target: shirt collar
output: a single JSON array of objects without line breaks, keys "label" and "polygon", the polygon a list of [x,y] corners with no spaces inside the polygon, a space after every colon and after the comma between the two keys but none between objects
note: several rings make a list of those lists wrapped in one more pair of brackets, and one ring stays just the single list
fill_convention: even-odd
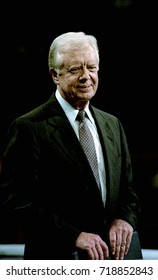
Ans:
[{"label": "shirt collar", "polygon": [[[60,94],[58,90],[56,90],[55,95],[58,101],[65,113],[69,120],[71,120],[75,121],[76,119],[77,113],[78,115],[78,110],[74,109]],[[94,122],[93,118],[89,109],[89,104],[87,104],[87,105],[84,110],[85,110],[87,115],[88,115],[89,120],[93,123],[94,123]]]}]

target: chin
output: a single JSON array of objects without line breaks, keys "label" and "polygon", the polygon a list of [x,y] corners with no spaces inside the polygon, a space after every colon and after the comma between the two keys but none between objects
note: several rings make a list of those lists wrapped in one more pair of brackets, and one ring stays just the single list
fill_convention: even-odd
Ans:
[{"label": "chin", "polygon": [[81,92],[80,92],[78,96],[79,96],[86,99],[90,99],[96,94],[94,92],[90,91],[91,92],[87,91],[83,91]]},{"label": "chin", "polygon": [[89,92],[91,93],[86,93],[83,95],[86,100],[90,100],[95,94],[94,92]]}]

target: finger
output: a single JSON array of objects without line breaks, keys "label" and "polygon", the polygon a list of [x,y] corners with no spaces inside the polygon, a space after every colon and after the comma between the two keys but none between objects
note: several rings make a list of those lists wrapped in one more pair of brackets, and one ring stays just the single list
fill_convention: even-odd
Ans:
[{"label": "finger", "polygon": [[99,250],[100,252],[102,251],[98,249],[98,245],[96,245],[92,248],[93,254],[93,258],[94,260],[98,260],[99,258],[99,253],[100,255]]},{"label": "finger", "polygon": [[126,238],[126,243],[125,250],[125,254],[127,254],[129,250],[132,238],[132,236],[133,232],[131,233],[129,233]]},{"label": "finger", "polygon": [[123,230],[122,235],[120,238],[120,246],[119,259],[122,260],[124,259],[125,252],[126,246],[127,234],[125,230],[124,232]]},{"label": "finger", "polygon": [[88,259],[90,260],[94,260],[94,254],[92,249],[88,249],[87,251]]},{"label": "finger", "polygon": [[105,242],[102,246],[103,258],[103,259],[107,259],[109,256],[109,249],[107,245],[106,244]]},{"label": "finger", "polygon": [[116,242],[115,255],[115,259],[118,260],[120,255],[120,251],[122,239],[120,234],[118,234],[116,238]]},{"label": "finger", "polygon": [[120,248],[119,259],[122,260],[124,259],[124,255],[127,254],[128,251],[130,246],[132,234],[130,233],[127,234],[126,231],[123,231],[122,234],[122,241],[120,238]]},{"label": "finger", "polygon": [[110,243],[110,250],[112,255],[115,255],[116,247],[116,233],[114,232],[111,233],[110,231],[110,237],[109,235]]},{"label": "finger", "polygon": [[96,249],[97,253],[96,257],[98,257],[95,259],[103,260],[104,258],[103,250],[102,249],[100,245],[96,245]]},{"label": "finger", "polygon": [[108,247],[105,242],[102,241],[98,243],[95,245],[95,249],[97,249],[93,251],[94,253],[95,259],[103,260],[107,258],[108,256]]},{"label": "finger", "polygon": [[122,241],[120,246],[119,259],[122,260],[124,259],[125,252],[126,244],[124,241]]},{"label": "finger", "polygon": [[109,255],[109,251],[108,247],[105,242],[100,242],[100,244],[96,246],[99,257],[98,259],[101,260],[107,259]]}]

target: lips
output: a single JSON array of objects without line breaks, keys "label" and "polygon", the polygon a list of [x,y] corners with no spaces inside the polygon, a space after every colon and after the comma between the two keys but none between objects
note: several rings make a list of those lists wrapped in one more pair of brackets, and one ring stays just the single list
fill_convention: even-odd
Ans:
[{"label": "lips", "polygon": [[89,86],[80,86],[77,88],[83,89],[91,87],[91,85],[87,85]]},{"label": "lips", "polygon": [[77,89],[81,92],[86,93],[91,91],[91,86],[87,86],[85,87],[80,87]]},{"label": "lips", "polygon": [[78,88],[82,90],[82,89],[85,90],[83,89],[88,89],[92,86],[90,84],[89,86],[85,86],[79,87]]}]

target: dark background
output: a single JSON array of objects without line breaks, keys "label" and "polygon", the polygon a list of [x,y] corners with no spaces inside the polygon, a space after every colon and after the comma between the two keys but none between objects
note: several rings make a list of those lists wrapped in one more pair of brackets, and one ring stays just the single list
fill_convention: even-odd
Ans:
[{"label": "dark background", "polygon": [[[47,100],[54,89],[54,85],[48,72],[48,53],[51,42],[57,36],[64,32],[71,31],[83,31],[96,36],[100,49],[100,57],[99,86],[98,93],[92,101],[94,105],[119,117],[124,127],[128,141],[133,165],[134,187],[140,197],[142,212],[139,226],[140,240],[143,248],[153,248],[158,249],[158,181],[157,177],[158,171],[158,163],[157,106],[157,46],[157,22],[156,7],[152,1],[113,0],[105,1],[104,5],[90,2],[57,3],[49,2],[34,5],[24,1],[8,4],[1,9],[1,16],[4,15],[1,24],[1,84],[0,107],[0,156],[3,152],[8,126],[15,117],[24,113]],[[0,242],[20,242],[13,230],[12,236],[12,225],[7,225],[4,236]]]}]

